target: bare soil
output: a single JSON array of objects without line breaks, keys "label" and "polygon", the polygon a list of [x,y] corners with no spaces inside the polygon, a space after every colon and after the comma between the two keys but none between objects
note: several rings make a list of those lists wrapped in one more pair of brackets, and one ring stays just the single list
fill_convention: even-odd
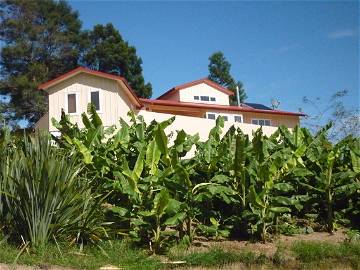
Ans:
[{"label": "bare soil", "polygon": [[276,251],[278,246],[281,246],[285,248],[291,246],[294,242],[299,241],[313,241],[320,242],[339,243],[343,242],[347,238],[343,230],[339,230],[331,234],[324,232],[316,232],[309,234],[301,234],[290,236],[281,235],[281,236],[270,241],[266,243],[255,242],[255,243],[248,241],[221,241],[215,242],[199,241],[195,241],[195,245],[191,248],[190,252],[195,251],[205,250],[211,247],[218,247],[222,249],[231,251],[242,250],[248,250],[258,254],[264,254],[269,257],[273,256]]},{"label": "bare soil", "polygon": [[4,264],[0,263],[0,270],[76,270],[72,268],[68,268],[57,266],[49,266],[45,265],[41,266],[32,266],[18,265],[14,265]]}]

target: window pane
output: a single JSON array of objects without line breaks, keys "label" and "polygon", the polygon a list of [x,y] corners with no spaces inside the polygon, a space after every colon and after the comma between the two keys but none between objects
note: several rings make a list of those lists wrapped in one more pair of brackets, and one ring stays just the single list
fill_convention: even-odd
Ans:
[{"label": "window pane", "polygon": [[240,116],[234,116],[234,121],[237,122],[242,123],[242,117]]},{"label": "window pane", "polygon": [[91,103],[94,104],[94,105],[96,109],[96,110],[100,110],[99,94],[98,90],[97,92],[91,92]]},{"label": "window pane", "polygon": [[215,120],[216,117],[215,114],[207,114],[207,118],[210,119]]},{"label": "window pane", "polygon": [[215,97],[211,97],[210,100],[210,101],[214,101],[215,103],[216,99]]},{"label": "window pane", "polygon": [[222,116],[224,119],[224,121],[228,121],[228,116]]},{"label": "window pane", "polygon": [[270,126],[271,125],[270,120],[265,120],[265,126]]},{"label": "window pane", "polygon": [[67,95],[68,101],[68,113],[76,113],[76,94],[69,94]]},{"label": "window pane", "polygon": [[209,101],[209,96],[201,96],[200,99],[201,97],[201,101]]},{"label": "window pane", "polygon": [[199,100],[199,96],[194,96],[194,100]]},{"label": "window pane", "polygon": [[252,121],[252,125],[253,124],[257,125],[258,124],[258,120],[257,119],[253,119]]},{"label": "window pane", "polygon": [[264,124],[264,120],[259,120],[259,125],[263,126]]}]

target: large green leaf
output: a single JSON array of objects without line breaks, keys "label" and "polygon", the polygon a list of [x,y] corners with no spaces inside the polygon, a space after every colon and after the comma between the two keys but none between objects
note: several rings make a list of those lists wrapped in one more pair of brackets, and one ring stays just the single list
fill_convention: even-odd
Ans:
[{"label": "large green leaf", "polygon": [[148,146],[147,148],[146,155],[146,167],[150,169],[149,173],[150,175],[154,175],[157,174],[158,169],[158,165],[161,155],[161,151],[159,150],[158,145],[155,140],[152,140]]},{"label": "large green leaf", "polygon": [[152,212],[156,214],[156,215],[160,217],[164,214],[169,202],[170,196],[169,197],[169,193],[166,189],[162,189],[159,193],[157,193],[154,199],[154,206]]}]

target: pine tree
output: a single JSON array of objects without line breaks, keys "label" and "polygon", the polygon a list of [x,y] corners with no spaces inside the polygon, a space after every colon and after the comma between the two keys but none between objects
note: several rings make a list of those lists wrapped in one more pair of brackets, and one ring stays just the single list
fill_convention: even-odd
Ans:
[{"label": "pine tree", "polygon": [[7,112],[13,120],[20,119],[26,119],[31,127],[46,111],[47,107],[47,101],[44,93],[37,90],[38,85],[43,82],[56,77],[76,67],[81,49],[80,33],[81,25],[77,12],[74,12],[65,1],[41,0],[32,1],[22,0],[2,0],[0,4],[0,38],[4,45],[0,54],[1,75],[3,79],[0,94],[10,95],[11,100],[7,106]]},{"label": "pine tree", "polygon": [[213,81],[228,89],[234,91],[235,95],[230,98],[230,104],[234,105],[237,103],[236,95],[236,88],[238,85],[239,91],[240,102],[243,103],[247,97],[245,90],[241,81],[235,81],[230,72],[231,70],[231,64],[227,60],[222,52],[219,51],[212,54],[209,58],[210,63],[208,64],[209,72],[208,78]]},{"label": "pine tree", "polygon": [[142,73],[142,59],[137,56],[135,47],[129,45],[127,41],[124,41],[121,35],[117,29],[115,29],[111,23],[104,25],[98,25],[94,26],[93,30],[86,33],[86,36],[88,44],[82,60],[83,63],[90,68],[101,71],[117,75],[123,76],[129,83],[138,96],[148,98],[152,96],[152,87],[150,83],[145,83]]}]

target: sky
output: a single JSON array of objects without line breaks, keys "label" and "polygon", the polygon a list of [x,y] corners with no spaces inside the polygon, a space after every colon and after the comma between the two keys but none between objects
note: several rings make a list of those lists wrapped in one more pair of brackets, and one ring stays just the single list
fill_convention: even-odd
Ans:
[{"label": "sky", "polygon": [[90,29],[96,24],[112,23],[120,32],[124,39],[137,48],[138,55],[143,59],[143,73],[146,81],[152,82],[154,98],[176,85],[208,76],[209,55],[217,51],[222,51],[227,59],[232,64],[231,71],[234,78],[243,82],[248,96],[247,102],[256,102],[270,105],[270,99],[275,98],[280,101],[280,109],[296,111],[301,107],[306,112],[312,109],[303,103],[302,98],[306,96],[312,98],[320,97],[322,102],[318,106],[325,106],[330,96],[338,90],[346,89],[350,92],[344,103],[350,107],[359,107],[360,102],[359,91],[359,3],[346,1],[338,2],[323,1],[313,2],[304,1],[295,2],[266,1],[242,2],[228,1],[224,2],[146,1],[78,1],[69,1],[72,7],[79,12],[84,29]]}]

